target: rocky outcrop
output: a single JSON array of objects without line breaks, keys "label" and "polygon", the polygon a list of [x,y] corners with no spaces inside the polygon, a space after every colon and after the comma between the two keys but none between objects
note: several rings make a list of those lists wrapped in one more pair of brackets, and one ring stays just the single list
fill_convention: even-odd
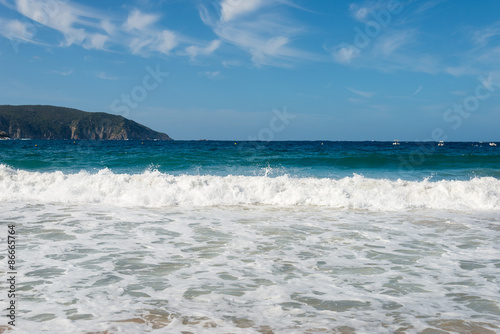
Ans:
[{"label": "rocky outcrop", "polygon": [[35,105],[16,106],[4,105],[0,107],[0,138],[2,132],[12,139],[26,138],[35,139],[67,139],[114,140],[126,140],[130,139],[145,140],[172,140],[168,135],[153,130],[145,126],[120,116],[103,113],[86,112],[75,109],[51,106]]}]

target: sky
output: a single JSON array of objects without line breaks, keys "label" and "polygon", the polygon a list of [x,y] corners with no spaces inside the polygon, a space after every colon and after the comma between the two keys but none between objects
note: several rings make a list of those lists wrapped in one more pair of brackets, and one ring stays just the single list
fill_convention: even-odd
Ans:
[{"label": "sky", "polygon": [[296,0],[133,0],[117,1],[29,0],[0,0],[0,104],[22,105],[33,104],[64,106],[92,112],[106,112],[126,117],[179,140],[389,140],[500,141],[500,0],[469,1],[435,0],[314,1]]}]

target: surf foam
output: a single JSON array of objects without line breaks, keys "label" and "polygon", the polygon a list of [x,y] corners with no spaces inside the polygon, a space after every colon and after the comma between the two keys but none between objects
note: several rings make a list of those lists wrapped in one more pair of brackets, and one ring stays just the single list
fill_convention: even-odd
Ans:
[{"label": "surf foam", "polygon": [[141,174],[120,174],[104,169],[94,174],[84,171],[72,174],[65,174],[61,172],[33,172],[13,169],[4,165],[0,165],[0,201],[45,202],[79,204],[99,203],[127,207],[202,206],[227,206],[250,205],[289,206],[312,206],[383,211],[395,211],[413,209],[437,209],[467,211],[500,209],[500,180],[489,177],[474,178],[466,181],[414,181],[378,179],[365,178],[359,175],[339,179],[323,178],[296,178],[285,175],[276,177],[258,176],[235,176],[187,175],[175,176],[155,171],[146,171]]}]

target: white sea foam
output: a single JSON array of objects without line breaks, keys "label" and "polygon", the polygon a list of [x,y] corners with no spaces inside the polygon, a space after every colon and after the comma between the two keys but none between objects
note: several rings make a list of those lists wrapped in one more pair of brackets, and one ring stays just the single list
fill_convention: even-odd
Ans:
[{"label": "white sea foam", "polygon": [[[13,203],[2,202],[0,206],[0,230],[5,231],[8,223],[16,223],[18,288],[18,316],[14,333],[214,333],[355,333],[359,334],[422,333],[493,333],[499,329],[500,310],[498,284],[500,232],[496,212],[461,213],[429,210],[422,212],[376,212],[310,207],[276,208],[268,206],[252,207],[218,207],[119,208],[102,205],[82,205]],[[6,250],[0,254],[0,263],[6,263]]]},{"label": "white sea foam", "polygon": [[323,178],[296,178],[285,175],[277,177],[257,176],[170,175],[154,171],[147,171],[141,174],[117,174],[105,168],[94,174],[84,171],[73,174],[65,174],[61,172],[33,172],[13,169],[4,165],[0,165],[0,201],[9,201],[80,204],[99,203],[125,207],[208,206],[264,205],[279,206],[318,206],[334,208],[362,209],[380,211],[393,211],[413,209],[436,209],[465,211],[478,210],[500,210],[500,180],[489,177],[474,178],[469,180],[415,181],[376,179],[366,178],[359,175],[339,179]]}]

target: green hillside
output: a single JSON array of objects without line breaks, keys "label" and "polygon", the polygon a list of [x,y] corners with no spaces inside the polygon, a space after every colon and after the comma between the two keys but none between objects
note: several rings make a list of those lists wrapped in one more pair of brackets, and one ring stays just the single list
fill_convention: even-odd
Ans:
[{"label": "green hillside", "polygon": [[158,132],[138,123],[120,116],[103,113],[86,112],[75,109],[44,105],[24,105],[20,106],[0,105],[0,133],[4,132],[12,139],[26,138],[35,139],[81,139],[104,140],[125,140],[129,139],[148,140],[172,140],[168,135]]}]

